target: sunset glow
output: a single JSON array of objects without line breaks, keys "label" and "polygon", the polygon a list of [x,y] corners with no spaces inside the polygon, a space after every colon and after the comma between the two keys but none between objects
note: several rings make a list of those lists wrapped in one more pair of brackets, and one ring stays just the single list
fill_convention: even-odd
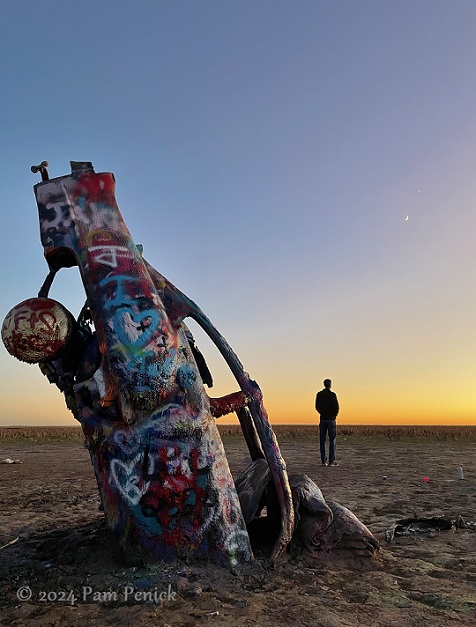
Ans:
[{"label": "sunset glow", "polygon": [[[474,242],[476,230],[476,154],[475,3],[421,2],[252,2],[146,3],[140,12],[121,0],[111,7],[86,1],[73,22],[57,3],[56,10],[41,12],[34,3],[4,5],[0,29],[2,58],[3,122],[2,247],[1,320],[16,303],[36,295],[48,272],[39,238],[38,217],[32,186],[40,180],[29,167],[48,158],[51,178],[69,173],[69,160],[91,160],[97,172],[114,172],[118,205],[135,241],[143,245],[146,259],[202,308],[230,344],[262,391],[271,423],[318,423],[313,399],[328,376],[341,403],[340,424],[406,424],[476,425]],[[59,391],[42,376],[37,367],[18,362],[0,346],[1,425],[75,424]],[[77,268],[61,271],[49,293],[77,315],[85,299]],[[220,356],[196,326],[191,325],[216,381],[209,395],[218,396],[238,389]],[[220,419],[221,423],[237,421],[232,415]],[[31,62],[41,49],[43,62]]]}]

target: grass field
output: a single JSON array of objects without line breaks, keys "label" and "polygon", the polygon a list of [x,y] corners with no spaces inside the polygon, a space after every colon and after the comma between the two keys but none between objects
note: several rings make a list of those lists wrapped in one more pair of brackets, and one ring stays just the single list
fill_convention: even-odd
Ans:
[{"label": "grass field", "polygon": [[[338,436],[349,438],[376,438],[397,441],[409,439],[414,440],[428,438],[443,441],[476,441],[476,426],[398,426],[376,425],[338,425]],[[84,439],[80,426],[38,426],[16,427],[0,427],[0,444],[43,443],[82,443]],[[286,441],[298,439],[318,439],[318,425],[280,425],[272,426],[279,441]],[[221,437],[226,438],[242,437],[240,425],[218,425]]]}]

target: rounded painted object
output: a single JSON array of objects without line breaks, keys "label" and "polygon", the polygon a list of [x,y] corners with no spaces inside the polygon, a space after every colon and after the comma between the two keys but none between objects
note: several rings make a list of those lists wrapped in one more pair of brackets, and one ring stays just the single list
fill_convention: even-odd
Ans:
[{"label": "rounded painted object", "polygon": [[14,307],[9,311],[4,320],[1,331],[2,339],[7,350],[11,355],[22,361],[29,363],[39,363],[55,358],[69,342],[75,325],[74,317],[62,304],[52,299],[39,297],[27,299]]}]

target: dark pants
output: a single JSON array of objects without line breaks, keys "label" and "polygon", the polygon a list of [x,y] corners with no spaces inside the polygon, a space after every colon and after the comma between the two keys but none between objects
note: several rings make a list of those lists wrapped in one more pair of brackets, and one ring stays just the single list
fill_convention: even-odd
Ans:
[{"label": "dark pants", "polygon": [[336,420],[334,419],[332,420],[329,419],[325,420],[321,420],[319,425],[320,439],[320,451],[322,464],[326,462],[326,438],[328,435],[329,441],[329,452],[328,463],[331,464],[335,461],[335,453],[336,445],[335,447],[336,431]]}]

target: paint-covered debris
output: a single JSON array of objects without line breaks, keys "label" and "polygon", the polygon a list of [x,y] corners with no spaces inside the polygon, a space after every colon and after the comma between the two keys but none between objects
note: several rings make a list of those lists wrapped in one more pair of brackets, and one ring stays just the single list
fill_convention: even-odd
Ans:
[{"label": "paint-covered debris", "polygon": [[391,542],[397,536],[404,536],[416,534],[431,534],[440,531],[447,530],[455,531],[458,529],[467,529],[474,530],[476,525],[474,522],[467,522],[459,515],[454,517],[436,516],[432,517],[410,518],[397,521],[385,533],[386,541]]}]

